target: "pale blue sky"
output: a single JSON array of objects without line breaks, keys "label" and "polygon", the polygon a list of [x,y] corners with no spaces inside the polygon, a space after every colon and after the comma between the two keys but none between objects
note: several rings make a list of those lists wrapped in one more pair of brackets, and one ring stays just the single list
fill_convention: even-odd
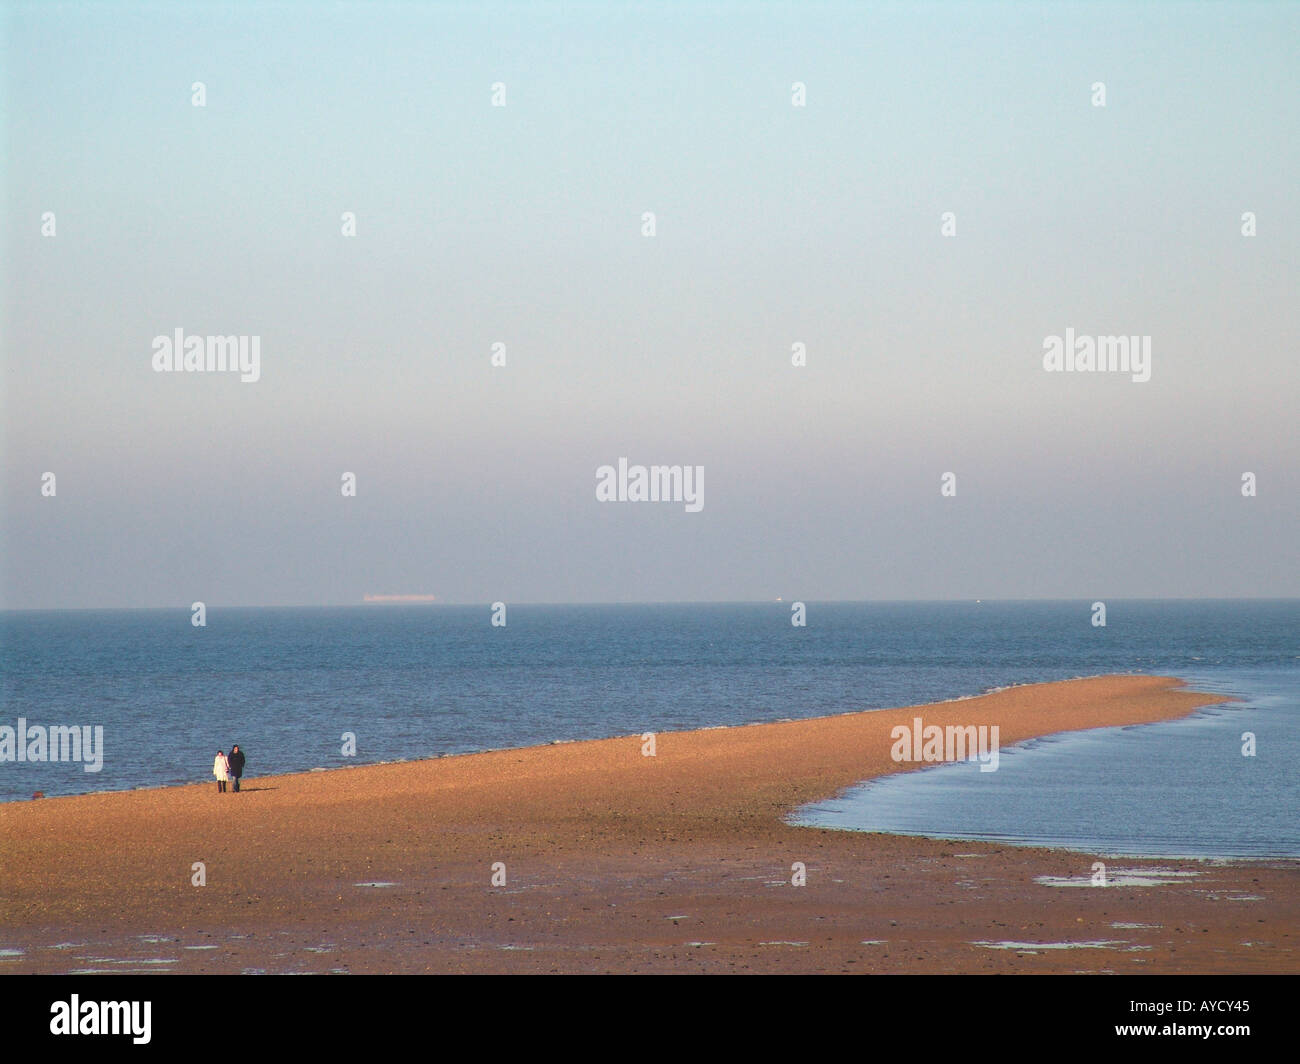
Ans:
[{"label": "pale blue sky", "polygon": [[[1300,7],[1294,4],[993,5],[747,4],[283,5],[4,4],[2,107],[3,421],[0,607],[354,603],[366,592],[432,593],[451,601],[519,601],[1226,596],[1298,595],[1300,332]],[[261,336],[261,381],[151,372],[151,339],[173,331]],[[1152,380],[1044,373],[1042,340],[1065,331],[1152,335]],[[595,502],[595,469],[618,460],[705,465],[705,509]],[[958,497],[940,498],[939,476],[957,472]],[[357,212],[358,237],[340,236],[341,212]],[[339,495],[342,471],[358,474],[357,498]],[[807,83],[807,108],[790,107],[791,82]],[[1239,495],[1244,470],[1258,474],[1258,498]],[[957,213],[957,237],[939,236],[941,212]],[[1259,236],[1240,236],[1244,210],[1258,214]],[[58,474],[57,498],[40,497],[44,471]],[[41,237],[41,212],[57,213],[57,237]],[[496,340],[507,343],[508,367],[488,365]],[[792,342],[807,343],[808,366],[790,366]],[[207,107],[190,106],[191,82],[206,83]],[[1106,82],[1107,107],[1091,106],[1092,82]],[[640,236],[645,210],[657,213],[658,235]],[[506,83],[507,107],[489,106],[495,81]]]}]

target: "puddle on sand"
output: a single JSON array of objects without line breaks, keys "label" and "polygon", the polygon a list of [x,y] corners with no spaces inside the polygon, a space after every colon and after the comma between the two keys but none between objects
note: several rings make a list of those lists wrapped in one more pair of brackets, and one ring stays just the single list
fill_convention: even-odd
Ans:
[{"label": "puddle on sand", "polygon": [[1094,885],[1104,887],[1148,887],[1172,884],[1201,875],[1200,871],[1188,871],[1157,868],[1107,869],[1104,883],[1094,884],[1091,874],[1075,876],[1036,876],[1035,882],[1048,887],[1089,887]]},{"label": "puddle on sand", "polygon": [[1160,929],[1162,925],[1127,922],[1112,922],[1110,926],[1115,929]]},{"label": "puddle on sand", "polygon": [[810,944],[806,941],[795,941],[773,940],[771,941],[764,941],[757,943],[761,946],[781,946],[804,947]]},{"label": "puddle on sand", "polygon": [[221,948],[216,945],[194,945],[192,946],[188,946],[182,947],[186,950],[194,951],[215,950]]},{"label": "puddle on sand", "polygon": [[166,965],[180,963],[177,958],[127,958],[123,959],[103,957],[82,957],[76,959],[95,964],[132,965]]},{"label": "puddle on sand", "polygon": [[395,882],[379,881],[374,881],[370,882],[360,882],[353,885],[357,887],[372,888],[385,888],[398,886],[399,884]]},{"label": "puddle on sand", "polygon": [[1033,952],[1044,950],[1085,949],[1115,949],[1127,944],[1122,940],[1099,940],[1097,941],[1042,943],[1007,941],[975,941],[970,944],[990,949],[1011,950]]},{"label": "puddle on sand", "polygon": [[4,949],[0,949],[0,959],[12,959],[24,956],[25,955],[25,951],[21,949],[12,949],[6,948]]}]

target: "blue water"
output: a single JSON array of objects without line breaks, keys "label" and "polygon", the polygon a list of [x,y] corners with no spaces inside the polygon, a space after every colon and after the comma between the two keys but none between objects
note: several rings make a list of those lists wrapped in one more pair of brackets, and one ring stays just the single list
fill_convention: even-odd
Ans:
[{"label": "blue water", "polygon": [[[808,603],[808,628],[791,627],[789,604],[510,606],[506,628],[491,628],[488,607],[372,606],[350,608],[209,610],[206,628],[193,628],[188,610],[0,612],[0,723],[103,725],[103,771],[86,774],[80,764],[0,762],[0,800],[209,780],[213,754],[237,741],[248,755],[251,775],[672,729],[806,717],[972,695],[1000,686],[1112,672],[1172,673],[1255,700],[1182,722],[1051,740],[1025,752],[1003,751],[1001,769],[977,779],[999,820],[959,795],[961,768],[910,773],[887,784],[908,790],[890,799],[893,808],[932,812],[929,822],[891,829],[951,833],[959,822],[976,835],[1068,845],[1078,840],[1069,818],[1085,808],[1084,824],[1139,851],[1148,844],[1193,853],[1234,838],[1252,851],[1300,855],[1296,833],[1300,722],[1300,602],[1108,602],[1107,627],[1093,628],[1089,602],[951,603]],[[1215,728],[1257,731],[1259,756],[1217,763],[1218,750],[1195,745]],[[1089,755],[1115,771],[1061,774]],[[356,757],[342,756],[343,732],[356,734]],[[842,825],[883,830],[876,821],[850,823],[839,811]],[[1055,769],[1020,769],[1054,757]],[[1056,820],[1028,819],[1044,810],[1061,814]]]},{"label": "blue water", "polygon": [[[833,799],[805,807],[789,819],[792,824],[1049,846],[1115,855],[1243,858],[1300,857],[1300,674],[1293,668],[1183,672],[1193,687],[1243,697],[1244,703],[1211,706],[1188,719],[1051,736],[1001,750],[996,772],[982,772],[977,761],[936,765],[862,784]],[[1243,756],[1244,734],[1254,735],[1255,755]]]}]

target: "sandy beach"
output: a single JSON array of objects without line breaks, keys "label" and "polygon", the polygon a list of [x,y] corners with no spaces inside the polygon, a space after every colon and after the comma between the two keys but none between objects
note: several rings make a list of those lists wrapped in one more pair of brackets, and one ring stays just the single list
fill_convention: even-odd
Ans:
[{"label": "sandy beach", "polygon": [[[1055,732],[1167,720],[1224,699],[1155,676],[1112,676],[1014,688],[971,699],[799,721],[656,735],[654,757],[644,756],[641,736],[245,780],[243,793],[219,795],[213,784],[37,800],[0,805],[0,972],[1024,972],[1300,972],[1300,863],[1107,859],[1108,887],[1049,886],[1042,877],[1089,879],[1096,856],[1081,853],[790,827],[782,819],[801,804],[829,797],[861,780],[916,767],[891,760],[891,729],[920,715],[927,725],[998,725],[1002,746]],[[806,868],[806,886],[792,883],[796,862]],[[193,885],[199,861],[207,882]]]}]

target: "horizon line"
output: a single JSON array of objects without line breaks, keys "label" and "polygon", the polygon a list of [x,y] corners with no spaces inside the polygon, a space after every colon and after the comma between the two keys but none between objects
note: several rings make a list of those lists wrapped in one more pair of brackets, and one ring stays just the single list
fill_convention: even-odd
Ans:
[{"label": "horizon line", "polygon": [[[786,598],[766,599],[669,600],[589,600],[579,601],[503,600],[370,600],[324,603],[204,604],[205,609],[232,610],[317,609],[365,609],[378,612],[395,608],[424,609],[443,607],[460,608],[491,608],[495,601],[515,607],[691,606],[786,605],[796,602],[825,605],[970,604],[1056,603],[1094,601],[1150,603],[1173,602],[1300,602],[1300,596],[1181,596],[1099,597],[1078,596],[1026,598],[866,599]],[[0,613],[99,612],[192,611],[192,603],[163,606],[74,606],[0,607]]]}]

